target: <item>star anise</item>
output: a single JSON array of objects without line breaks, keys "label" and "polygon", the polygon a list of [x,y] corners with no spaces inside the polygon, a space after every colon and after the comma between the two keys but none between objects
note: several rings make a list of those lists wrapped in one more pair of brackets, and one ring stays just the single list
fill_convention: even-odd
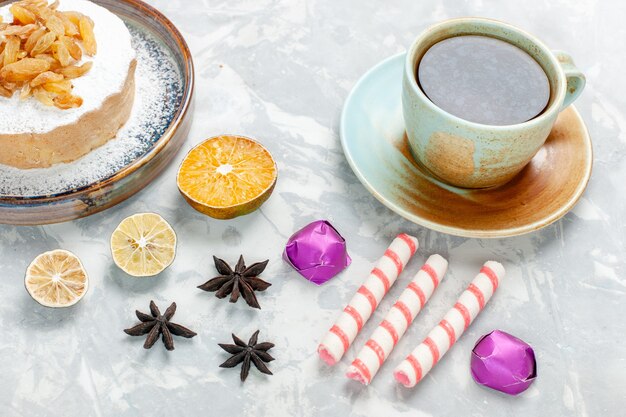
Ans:
[{"label": "star anise", "polygon": [[173,335],[189,338],[196,336],[196,333],[185,327],[175,323],[169,322],[176,312],[176,303],[174,302],[168,307],[162,316],[154,301],[150,301],[150,307],[151,315],[146,314],[136,310],[136,315],[141,322],[133,327],[123,331],[129,335],[134,336],[148,335],[144,344],[144,348],[148,349],[152,347],[158,339],[159,335],[162,335],[162,340],[167,350],[174,350]]},{"label": "star anise", "polygon": [[274,344],[269,342],[257,343],[259,331],[258,329],[250,338],[247,344],[232,333],[235,344],[219,344],[219,346],[233,356],[219,366],[223,368],[232,368],[241,363],[242,365],[240,375],[241,381],[245,381],[249,373],[251,362],[261,372],[269,375],[273,375],[265,364],[274,360],[274,359],[267,351],[274,347]]},{"label": "star anise", "polygon": [[261,309],[254,291],[265,291],[271,284],[263,280],[258,277],[265,269],[269,261],[255,263],[247,268],[242,254],[234,270],[223,260],[213,256],[216,269],[221,275],[212,279],[197,287],[205,291],[216,292],[215,296],[221,299],[230,294],[230,302],[235,303],[238,299],[241,294],[250,307]]}]

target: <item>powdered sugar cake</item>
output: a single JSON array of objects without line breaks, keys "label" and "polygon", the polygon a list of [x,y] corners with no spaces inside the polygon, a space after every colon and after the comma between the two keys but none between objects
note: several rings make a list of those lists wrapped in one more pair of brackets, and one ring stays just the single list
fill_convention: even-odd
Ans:
[{"label": "powdered sugar cake", "polygon": [[31,202],[34,197],[69,193],[73,190],[84,188],[107,179],[133,164],[135,160],[145,155],[159,140],[175,119],[184,98],[184,92],[187,83],[171,50],[143,26],[138,25],[131,21],[126,21],[132,37],[132,43],[136,52],[135,97],[133,108],[129,120],[118,132],[118,136],[71,163],[61,163],[45,168],[22,169],[0,164],[0,207],[4,196],[25,197]]},{"label": "powdered sugar cake", "polygon": [[[121,18],[130,32],[132,46],[136,54],[135,97],[130,117],[114,138],[75,161],[55,164],[46,168],[21,169],[0,163],[0,223],[31,225],[61,222],[93,214],[119,203],[147,186],[171,161],[185,141],[192,121],[193,107],[194,74],[191,53],[182,35],[162,13],[140,0],[91,0]],[[0,7],[8,4],[8,0],[0,0]]]},{"label": "powdered sugar cake", "polygon": [[[135,96],[135,81],[136,55],[131,43],[131,34],[122,20],[106,9],[87,0],[60,0],[58,11],[78,11],[93,20],[98,52],[92,57],[84,55],[79,65],[90,60],[93,65],[90,71],[78,78],[72,80],[74,87],[72,92],[84,100],[80,107],[63,110],[45,105],[33,98],[21,99],[17,93],[10,98],[0,97],[0,163],[22,169],[48,167],[54,164],[74,161],[115,137],[130,116]],[[11,22],[13,18],[8,5],[0,9],[4,22]]]}]

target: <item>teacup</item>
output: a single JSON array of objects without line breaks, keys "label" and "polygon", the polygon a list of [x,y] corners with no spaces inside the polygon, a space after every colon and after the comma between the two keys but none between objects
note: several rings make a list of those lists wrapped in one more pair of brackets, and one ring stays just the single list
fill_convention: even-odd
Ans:
[{"label": "teacup", "polygon": [[[546,141],[560,111],[572,103],[581,93],[585,85],[585,77],[575,66],[570,56],[562,52],[552,52],[540,41],[531,35],[511,25],[493,20],[480,18],[459,18],[442,22],[429,28],[418,37],[408,51],[404,68],[402,102],[405,125],[411,151],[418,162],[435,177],[449,184],[464,188],[486,188],[501,185],[509,181],[525,167]],[[431,46],[444,39],[465,35],[482,35],[502,40],[518,47],[535,59],[547,75],[550,85],[550,100],[542,113],[527,122],[506,126],[495,126],[476,123],[459,118],[437,107],[421,90],[416,79],[416,72],[421,58]]]}]

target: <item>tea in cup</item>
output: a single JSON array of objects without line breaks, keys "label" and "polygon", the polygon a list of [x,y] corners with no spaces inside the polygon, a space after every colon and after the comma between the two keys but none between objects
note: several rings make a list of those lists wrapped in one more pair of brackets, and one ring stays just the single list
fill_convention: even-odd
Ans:
[{"label": "tea in cup", "polygon": [[552,52],[534,37],[510,25],[492,20],[479,18],[461,18],[446,21],[431,27],[419,36],[407,52],[403,81],[403,111],[410,148],[417,162],[437,178],[452,185],[465,188],[486,188],[504,184],[522,170],[544,144],[561,110],[573,102],[584,89],[585,79],[567,54]]}]

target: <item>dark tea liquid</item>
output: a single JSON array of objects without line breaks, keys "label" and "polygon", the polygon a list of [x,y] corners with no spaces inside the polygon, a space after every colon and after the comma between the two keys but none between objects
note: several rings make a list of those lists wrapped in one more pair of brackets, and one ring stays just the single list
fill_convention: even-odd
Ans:
[{"label": "dark tea liquid", "polygon": [[417,81],[424,93],[435,105],[449,113],[468,121],[489,125],[511,125],[525,122],[539,115],[547,106],[550,96],[550,85],[547,76],[539,64],[525,51],[505,41],[485,36],[466,35],[446,39],[435,44],[427,51],[420,61],[417,73]]}]

